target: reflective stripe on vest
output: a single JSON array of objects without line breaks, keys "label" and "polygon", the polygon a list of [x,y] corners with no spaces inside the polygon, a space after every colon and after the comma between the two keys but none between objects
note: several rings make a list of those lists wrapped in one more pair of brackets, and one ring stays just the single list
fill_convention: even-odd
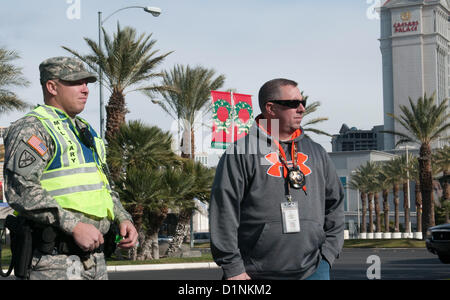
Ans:
[{"label": "reflective stripe on vest", "polygon": [[[114,220],[113,205],[109,184],[106,176],[103,172],[100,164],[105,158],[104,156],[105,150],[103,142],[96,142],[96,152],[103,157],[96,157],[95,151],[82,144],[74,131],[75,127],[69,117],[62,111],[50,106],[39,106],[27,115],[38,117],[41,122],[49,133],[53,140],[55,145],[55,153],[41,176],[41,185],[63,208],[75,210],[90,215],[102,218],[107,217]],[[82,122],[89,126],[84,120]]]}]

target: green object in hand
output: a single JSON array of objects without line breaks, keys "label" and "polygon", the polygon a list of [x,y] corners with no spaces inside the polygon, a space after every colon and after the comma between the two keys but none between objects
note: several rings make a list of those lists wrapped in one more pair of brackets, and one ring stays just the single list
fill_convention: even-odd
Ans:
[{"label": "green object in hand", "polygon": [[115,242],[116,244],[121,242],[124,238],[122,236],[118,235],[116,235],[115,240]]}]

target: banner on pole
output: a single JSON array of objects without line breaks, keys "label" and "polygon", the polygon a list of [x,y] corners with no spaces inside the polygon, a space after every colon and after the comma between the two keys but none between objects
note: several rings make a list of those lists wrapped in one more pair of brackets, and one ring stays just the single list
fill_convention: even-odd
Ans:
[{"label": "banner on pole", "polygon": [[213,110],[212,140],[211,145],[212,148],[225,149],[233,142],[234,142],[248,134],[250,128],[253,122],[253,112],[251,95],[215,91],[211,91]]},{"label": "banner on pole", "polygon": [[234,107],[234,141],[236,141],[243,137],[247,135],[251,126],[253,122],[253,112],[251,95],[233,93]]},{"label": "banner on pole", "polygon": [[212,137],[211,148],[226,149],[232,140],[232,125],[233,107],[232,103],[231,94],[227,92],[211,91],[212,100],[213,108],[213,116]]}]

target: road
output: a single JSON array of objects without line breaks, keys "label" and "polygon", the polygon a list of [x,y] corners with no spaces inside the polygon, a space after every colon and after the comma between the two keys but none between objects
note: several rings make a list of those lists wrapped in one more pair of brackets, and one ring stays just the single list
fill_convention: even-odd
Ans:
[{"label": "road", "polygon": [[[442,264],[435,255],[431,254],[425,249],[350,249],[346,248],[335,263],[331,273],[331,280],[368,280],[367,273],[374,279],[389,280],[431,280],[450,279],[450,265]],[[186,270],[137,271],[133,272],[113,272],[108,275],[111,280],[123,279],[138,280],[220,280],[223,272],[219,269],[188,269]],[[379,273],[376,272],[377,262],[377,257],[379,257]],[[376,259],[367,263],[368,258]]]},{"label": "road", "polygon": [[[331,280],[368,280],[368,274],[372,279],[391,280],[435,280],[450,279],[450,265],[441,263],[436,256],[430,253],[425,249],[352,249],[346,248],[335,263],[331,272]],[[123,272],[110,272],[108,277],[112,280],[220,280],[222,277],[222,271],[218,268],[211,269],[190,269],[139,271]],[[368,258],[374,259],[367,263]]]}]

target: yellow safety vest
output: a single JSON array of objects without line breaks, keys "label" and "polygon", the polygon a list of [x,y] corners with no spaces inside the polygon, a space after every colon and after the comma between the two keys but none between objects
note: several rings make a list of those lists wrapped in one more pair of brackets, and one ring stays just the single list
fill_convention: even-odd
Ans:
[{"label": "yellow safety vest", "polygon": [[113,206],[108,179],[102,168],[106,160],[105,146],[103,141],[85,120],[80,119],[87,127],[94,139],[95,150],[82,143],[80,134],[74,123],[66,113],[52,106],[40,105],[26,115],[37,117],[49,133],[55,143],[55,153],[43,172],[40,181],[42,186],[58,203],[62,208],[74,210],[89,215],[101,218],[107,217],[112,220],[114,219]]}]

